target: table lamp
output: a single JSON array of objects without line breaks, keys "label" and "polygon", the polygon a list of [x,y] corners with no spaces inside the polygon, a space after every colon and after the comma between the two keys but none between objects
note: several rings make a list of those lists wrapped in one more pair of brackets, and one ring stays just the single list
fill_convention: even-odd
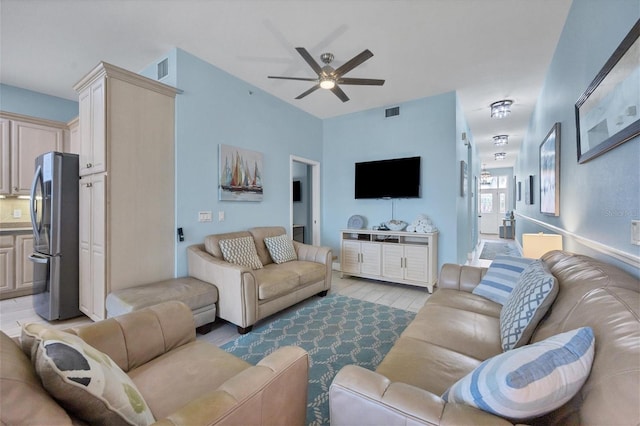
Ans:
[{"label": "table lamp", "polygon": [[537,259],[546,253],[553,250],[563,250],[562,236],[558,234],[545,234],[541,232],[536,234],[530,233],[522,234],[523,256],[527,258],[532,258]]}]

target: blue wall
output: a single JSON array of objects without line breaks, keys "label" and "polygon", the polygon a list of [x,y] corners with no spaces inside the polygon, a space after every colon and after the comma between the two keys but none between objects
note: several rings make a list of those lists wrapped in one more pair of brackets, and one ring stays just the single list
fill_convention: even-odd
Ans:
[{"label": "blue wall", "polygon": [[0,84],[0,110],[39,118],[63,122],[65,123],[78,116],[78,102],[48,95],[4,84]]},{"label": "blue wall", "polygon": [[[519,239],[522,232],[550,231],[527,218],[540,221],[570,233],[563,238],[565,250],[588,254],[613,263],[618,263],[609,256],[585,246],[579,239],[584,238],[635,256],[640,255],[640,247],[630,244],[630,220],[640,218],[640,166],[640,146],[638,137],[584,164],[578,164],[574,104],[596,75],[640,16],[640,2],[636,0],[591,0],[573,2],[564,28],[529,125],[515,171],[516,176],[535,175],[534,205],[517,204],[517,212],[526,219],[518,221]],[[538,150],[540,144],[555,122],[561,122],[561,150],[560,217],[552,217],[540,214],[538,178],[539,173]],[[618,264],[635,275],[640,275],[637,269],[625,264]]]},{"label": "blue wall", "polygon": [[[392,205],[394,218],[410,223],[420,214],[427,214],[439,230],[439,263],[460,261],[457,245],[458,235],[458,203],[459,173],[457,145],[457,135],[456,110],[457,98],[454,92],[444,94],[400,104],[400,116],[385,118],[384,108],[373,109],[324,120],[322,203],[322,243],[331,247],[337,255],[340,247],[340,230],[345,229],[350,216],[358,214],[366,218],[366,227],[370,228],[392,218]],[[422,197],[418,199],[379,200],[354,200],[354,164],[358,162],[411,156],[421,156]]]},{"label": "blue wall", "polygon": [[[184,92],[176,98],[176,225],[184,229],[185,241],[177,244],[177,276],[187,275],[186,250],[188,245],[201,243],[206,235],[246,229],[253,226],[274,225],[288,227],[290,218],[290,154],[320,162],[322,158],[322,121],[286,103],[182,50],[178,49],[169,53],[169,70],[176,76],[167,76],[162,82],[174,85]],[[262,202],[240,202],[218,201],[218,147],[221,143],[262,152],[264,156],[264,170],[263,175],[264,197]],[[213,211],[213,221],[201,223],[197,221],[199,211]],[[155,62],[141,73],[153,78],[156,74]],[[219,211],[224,211],[225,219],[222,223],[217,220]]]}]

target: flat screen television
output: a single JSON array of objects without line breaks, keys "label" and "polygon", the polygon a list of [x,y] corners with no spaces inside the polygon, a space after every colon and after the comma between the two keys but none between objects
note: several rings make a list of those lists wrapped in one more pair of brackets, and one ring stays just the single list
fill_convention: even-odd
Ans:
[{"label": "flat screen television", "polygon": [[360,162],[355,164],[355,199],[392,198],[420,198],[420,171],[421,157],[409,157],[366,162]]},{"label": "flat screen television", "polygon": [[301,200],[301,182],[298,180],[296,180],[292,182],[293,188],[293,197],[292,197],[294,202],[300,202]]}]

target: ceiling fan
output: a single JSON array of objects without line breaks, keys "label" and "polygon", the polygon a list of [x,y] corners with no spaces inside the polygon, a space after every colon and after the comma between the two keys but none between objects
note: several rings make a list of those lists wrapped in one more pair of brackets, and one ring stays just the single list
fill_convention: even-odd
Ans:
[{"label": "ceiling fan", "polygon": [[325,65],[322,67],[316,62],[306,49],[302,47],[297,47],[296,50],[317,74],[317,78],[292,77],[276,76],[268,76],[268,78],[317,82],[315,85],[295,98],[300,99],[321,88],[330,90],[345,103],[349,98],[339,86],[340,84],[347,85],[371,85],[380,86],[384,84],[385,80],[377,79],[353,78],[342,77],[347,73],[373,56],[373,53],[367,49],[354,57],[336,69],[330,65],[334,58],[333,53],[324,53],[320,56],[321,60]]}]

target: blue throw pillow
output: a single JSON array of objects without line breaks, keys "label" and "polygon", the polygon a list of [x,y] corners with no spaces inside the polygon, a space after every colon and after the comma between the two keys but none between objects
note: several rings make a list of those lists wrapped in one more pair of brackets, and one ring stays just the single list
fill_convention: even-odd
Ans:
[{"label": "blue throw pillow", "polygon": [[569,401],[581,388],[589,376],[594,356],[595,338],[591,327],[584,327],[551,337],[542,341],[497,355],[485,361],[470,373],[451,386],[442,396],[445,402],[466,404],[502,417],[519,420],[541,416],[554,410]]},{"label": "blue throw pillow", "polygon": [[524,269],[535,260],[532,259],[499,255],[492,262],[487,272],[479,284],[474,289],[471,293],[485,297],[503,306],[512,291]]},{"label": "blue throw pillow", "polygon": [[511,350],[520,346],[527,344],[535,329],[552,304],[559,290],[559,286],[557,280],[549,271],[546,265],[540,260],[534,260],[521,274],[514,289],[503,306],[500,315],[500,332],[503,351]]}]

